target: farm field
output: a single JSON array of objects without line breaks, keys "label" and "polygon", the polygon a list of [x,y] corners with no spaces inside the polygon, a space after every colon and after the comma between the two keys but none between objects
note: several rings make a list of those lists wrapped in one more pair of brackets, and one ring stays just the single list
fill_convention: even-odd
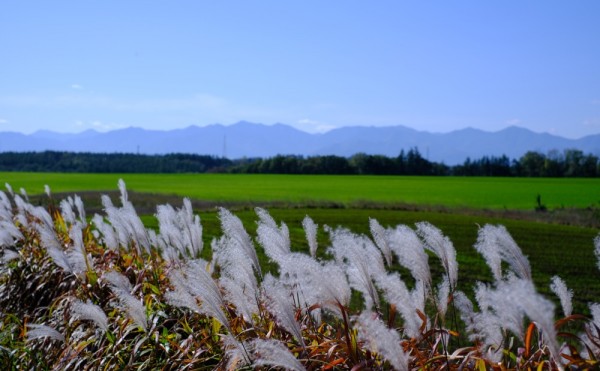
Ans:
[{"label": "farm field", "polygon": [[439,177],[393,176],[331,176],[285,175],[219,174],[84,174],[44,173],[20,173],[2,172],[0,180],[11,185],[16,190],[23,188],[30,194],[43,193],[46,183],[55,192],[114,191],[119,177],[125,181],[129,190],[134,192],[176,195],[203,201],[260,203],[269,202],[357,205],[372,204],[442,205],[446,207],[462,207],[480,209],[532,210],[536,205],[536,197],[540,194],[542,203],[550,209],[565,207],[600,207],[600,179],[552,178]]}]

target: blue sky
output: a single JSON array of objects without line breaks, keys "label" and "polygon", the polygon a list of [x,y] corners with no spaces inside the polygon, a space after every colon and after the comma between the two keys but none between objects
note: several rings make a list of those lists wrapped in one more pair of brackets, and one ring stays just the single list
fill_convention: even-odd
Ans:
[{"label": "blue sky", "polygon": [[312,133],[349,125],[381,126],[402,125],[432,132],[446,132],[468,127],[494,131],[513,125],[573,138],[600,133],[600,1],[590,1],[162,1],[51,1],[4,1],[0,3],[0,130],[30,133],[43,128],[67,133],[93,129],[103,131],[131,126],[165,130],[193,125],[230,124],[243,120],[267,124],[284,123]]}]

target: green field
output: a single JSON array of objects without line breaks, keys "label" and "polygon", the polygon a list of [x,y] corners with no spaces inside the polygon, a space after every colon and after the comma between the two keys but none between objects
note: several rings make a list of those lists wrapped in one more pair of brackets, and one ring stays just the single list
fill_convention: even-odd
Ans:
[{"label": "green field", "polygon": [[43,193],[45,183],[55,192],[78,192],[86,190],[103,191],[116,190],[118,178],[124,179],[130,191],[169,194],[216,202],[248,202],[323,203],[358,204],[367,203],[400,204],[495,209],[530,210],[535,207],[537,194],[541,195],[542,201],[549,209],[564,207],[600,207],[600,179],[576,179],[465,177],[345,176],[276,175],[198,174],[173,175],[169,174],[150,175],[145,174],[77,174],[38,173],[0,173],[0,181],[8,183],[16,190],[23,188],[30,194]]}]

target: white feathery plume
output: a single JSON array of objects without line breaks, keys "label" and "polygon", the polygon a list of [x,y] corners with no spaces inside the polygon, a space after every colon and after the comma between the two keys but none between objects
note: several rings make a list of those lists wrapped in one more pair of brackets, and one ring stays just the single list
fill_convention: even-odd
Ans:
[{"label": "white feathery plume", "polygon": [[388,229],[387,235],[389,239],[388,244],[398,259],[399,263],[404,267],[408,269],[415,280],[423,282],[427,291],[431,284],[431,277],[430,268],[428,262],[428,255],[425,253],[422,241],[418,237],[414,230],[405,225],[400,225],[393,229]]},{"label": "white feathery plume", "polygon": [[94,269],[93,265],[88,256],[84,245],[82,233],[82,225],[77,221],[72,227],[69,232],[69,236],[73,244],[72,249],[67,252],[67,256],[72,266],[76,272],[82,272]]},{"label": "white feathery plume", "polygon": [[251,364],[251,361],[248,357],[247,351],[244,347],[244,344],[235,339],[234,337],[228,334],[225,334],[220,336],[222,337],[225,350],[225,355],[228,361],[227,360],[226,370],[237,370],[242,368]]},{"label": "white feathery plume", "polygon": [[436,304],[438,312],[443,322],[445,317],[448,305],[448,301],[450,293],[450,284],[446,276],[440,283],[437,288],[437,297]]},{"label": "white feathery plume", "polygon": [[483,338],[485,344],[490,344],[492,340],[499,346],[498,339],[488,339],[494,326],[509,330],[523,339],[524,332],[523,325],[523,319],[526,315],[536,326],[543,336],[543,340],[556,362],[560,362],[560,348],[557,341],[554,325],[554,305],[537,293],[531,280],[522,279],[510,274],[505,280],[497,281],[495,290],[479,283],[476,292],[476,297],[482,312],[477,315],[475,327],[480,336],[474,334],[475,337]]},{"label": "white feathery plume", "polygon": [[29,211],[32,207],[33,206],[23,200],[19,195],[13,195],[13,199],[15,204],[17,207],[17,214],[15,217],[20,224],[25,228],[29,228],[29,221],[27,215],[28,209]]},{"label": "white feathery plume", "polygon": [[561,363],[560,348],[556,338],[556,331],[554,325],[554,304],[537,293],[531,280],[522,279],[513,281],[506,289],[505,294],[509,299],[512,304],[520,307],[528,318],[533,322],[535,322],[536,326],[543,336],[543,342],[547,345],[550,352],[557,363]]},{"label": "white feathery plume", "polygon": [[227,244],[237,244],[238,246],[252,262],[254,270],[260,275],[262,275],[260,266],[256,252],[250,237],[244,228],[240,219],[224,208],[219,208],[219,217],[224,235],[228,240]]},{"label": "white feathery plume", "polygon": [[281,222],[281,226],[279,227],[267,211],[258,207],[254,209],[259,219],[257,231],[258,242],[263,246],[266,255],[273,261],[278,262],[286,255],[290,253],[290,246],[289,231],[285,223]]},{"label": "white feathery plume", "polygon": [[314,223],[314,222],[308,215],[303,219],[302,223],[306,236],[307,241],[309,246],[309,250],[312,257],[316,257],[316,252],[318,247],[317,238],[317,233],[318,225]]},{"label": "white feathery plume", "polygon": [[572,303],[573,291],[568,289],[565,282],[558,276],[553,276],[552,281],[550,285],[550,289],[557,295],[560,300],[563,312],[566,317],[570,316],[572,313]]},{"label": "white feathery plume", "polygon": [[2,250],[3,254],[1,258],[0,257],[0,262],[1,264],[5,264],[13,260],[19,259],[20,257],[19,253],[9,249],[4,249]]},{"label": "white feathery plume", "polygon": [[166,245],[175,247],[183,257],[191,258],[193,259],[198,257],[203,247],[202,238],[202,229],[199,216],[193,214],[191,203],[189,199],[185,198],[181,209],[176,210],[170,205],[158,205],[156,216],[159,222],[160,239],[163,239]]},{"label": "white feathery plume", "polygon": [[30,207],[28,211],[33,217],[45,225],[49,228],[53,228],[54,226],[54,222],[51,216],[48,212],[44,207],[39,206],[37,207]]},{"label": "white feathery plume", "polygon": [[137,326],[141,328],[146,332],[148,328],[148,320],[145,307],[143,303],[137,298],[132,295],[128,292],[113,287],[113,292],[118,299],[119,300],[121,309],[125,310],[128,316]]},{"label": "white feathery plume", "polygon": [[128,278],[122,274],[115,271],[110,271],[103,273],[102,278],[104,280],[113,288],[113,291],[118,290],[130,293],[132,292],[133,288]]},{"label": "white feathery plume", "polygon": [[[496,323],[496,326],[509,331],[516,335],[523,341],[524,335],[524,327],[523,322],[524,318],[524,314],[521,308],[513,303],[508,298],[507,294],[513,282],[519,279],[514,276],[510,276],[506,282],[504,280],[496,282],[497,287],[495,289],[491,287],[478,282],[475,289],[476,299],[482,315],[478,317],[478,331],[485,334],[489,330],[493,333],[493,325],[485,325]],[[499,346],[501,343],[493,343]],[[490,327],[487,330],[484,326]]]},{"label": "white feathery plume", "polygon": [[78,320],[90,320],[95,323],[97,327],[104,331],[108,331],[108,319],[105,313],[99,306],[94,304],[90,301],[84,302],[77,299],[71,305],[71,315],[73,319]]},{"label": "white feathery plume", "polygon": [[63,342],[65,341],[64,336],[59,332],[53,328],[49,326],[41,324],[27,324],[28,331],[27,332],[27,341],[32,341],[37,339],[49,337],[49,338]]},{"label": "white feathery plume", "polygon": [[53,262],[64,270],[70,273],[76,273],[76,269],[72,265],[67,255],[64,251],[62,247],[57,239],[53,229],[50,228],[44,224],[36,225],[40,238],[41,246],[45,248],[47,253],[51,258]]},{"label": "white feathery plume", "polygon": [[126,185],[123,179],[120,178],[118,181],[118,187],[120,191],[120,199],[122,204],[124,205],[129,202],[128,199],[128,195],[126,187]]},{"label": "white feathery plume", "polygon": [[417,233],[423,240],[425,244],[425,248],[436,254],[440,260],[445,270],[448,277],[451,290],[453,290],[456,286],[458,275],[458,264],[456,260],[456,251],[452,243],[448,237],[444,236],[438,228],[427,222],[420,222],[416,224],[417,228]]},{"label": "white feathery plume", "polygon": [[409,361],[410,359],[409,355],[404,352],[400,344],[401,340],[399,334],[394,330],[389,328],[379,319],[375,313],[365,311],[355,318],[356,320],[355,326],[358,331],[358,338],[366,343],[369,348],[374,352],[379,354],[386,360],[387,360],[394,369],[400,371],[408,370]]},{"label": "white feathery plume", "polygon": [[92,219],[92,223],[95,227],[97,231],[101,234],[104,245],[109,249],[114,251],[118,249],[119,245],[119,240],[114,228],[109,224],[105,222],[103,217],[97,214],[96,213]]},{"label": "white feathery plume", "polygon": [[328,250],[334,257],[337,263],[344,267],[347,275],[350,286],[361,293],[365,302],[366,309],[371,309],[374,305],[379,306],[379,298],[373,280],[380,275],[385,274],[385,269],[380,252],[367,237],[356,235],[346,229],[338,228],[335,230],[329,230],[332,245]]},{"label": "white feathery plume", "polygon": [[11,184],[5,183],[5,186],[9,194],[14,197],[14,192],[11,186],[9,185]]},{"label": "white feathery plume", "polygon": [[300,301],[299,305],[305,310],[315,304],[320,304],[322,308],[331,311],[337,316],[341,316],[339,305],[348,306],[351,295],[351,290],[347,279],[343,269],[334,262],[330,262],[322,264],[312,257],[305,254],[297,253],[289,253],[280,263],[280,281],[284,284],[297,295]]},{"label": "white feathery plume", "polygon": [[10,201],[7,195],[2,191],[0,191],[0,220],[4,220],[11,221],[13,217],[12,208],[11,202]]},{"label": "white feathery plume", "polygon": [[[185,307],[190,309],[197,310],[201,313],[212,317],[219,321],[225,327],[230,328],[229,322],[222,308],[226,305],[220,290],[208,271],[209,264],[201,258],[193,261],[189,261],[181,270],[172,270],[168,275],[171,282],[175,288],[175,294],[168,295],[170,299],[176,299],[179,294],[180,304],[185,303],[191,304],[196,298],[200,299],[202,305],[197,308],[186,306]],[[180,306],[175,302],[171,301],[173,305]]]},{"label": "white feathery plume", "polygon": [[0,219],[0,247],[4,247],[13,246],[16,240],[20,240],[24,238],[20,230],[16,227],[12,221],[8,220],[4,220]]},{"label": "white feathery plume", "polygon": [[370,218],[369,219],[370,230],[374,241],[376,245],[381,251],[384,257],[388,267],[392,265],[392,251],[388,243],[388,239],[386,235],[386,231],[379,223],[376,219]]},{"label": "white feathery plume", "polygon": [[266,297],[267,308],[272,315],[276,318],[278,324],[291,334],[304,348],[305,346],[300,325],[295,318],[295,309],[293,304],[292,293],[275,280],[271,274],[267,274],[262,283],[263,292]]},{"label": "white feathery plume", "polygon": [[102,202],[109,222],[117,232],[119,242],[124,248],[128,249],[130,244],[134,244],[139,254],[143,251],[148,253],[150,249],[150,242],[148,233],[133,206],[128,200],[127,192],[125,186],[125,184],[121,178],[119,181],[119,188],[121,192],[122,207],[118,208],[113,205],[109,197],[105,195],[102,196]]},{"label": "white feathery plume", "polygon": [[67,199],[63,199],[60,203],[59,205],[61,210],[61,214],[64,220],[69,224],[74,224],[76,220],[76,217],[74,212],[72,208],[73,202],[72,198],[68,197]]},{"label": "white feathery plume", "polygon": [[51,190],[49,186],[49,185],[45,184],[47,185],[44,185],[44,191],[46,195],[50,198],[51,196]]},{"label": "white feathery plume", "polygon": [[222,238],[218,240],[214,238],[212,242],[213,258],[214,263],[221,267],[221,276],[219,282],[225,291],[225,298],[230,302],[235,305],[237,314],[242,316],[248,323],[252,318],[252,314],[257,314],[259,311],[257,303],[258,289],[257,281],[252,264],[238,244],[228,244],[229,239]]},{"label": "white feathery plume", "polygon": [[26,191],[22,186],[20,189],[20,192],[24,199],[28,202],[29,202],[29,200],[28,195]]},{"label": "white feathery plume", "polygon": [[[411,338],[417,338],[420,334],[420,329],[422,321],[417,312],[418,310],[424,313],[424,293],[421,298],[415,298],[411,292],[407,288],[405,284],[397,273],[393,273],[380,276],[376,282],[377,286],[382,290],[385,298],[390,304],[394,304],[398,312],[404,319],[404,333]],[[423,287],[421,283],[421,288]]]},{"label": "white feathery plume", "polygon": [[78,195],[74,195],[74,205],[79,217],[79,221],[85,226],[87,222],[86,221],[86,215],[84,205],[82,200]]},{"label": "white feathery plume", "polygon": [[203,310],[201,309],[196,300],[188,291],[186,287],[185,279],[180,271],[174,270],[168,273],[169,280],[174,287],[173,291],[167,291],[164,295],[166,302],[173,306],[188,309],[199,314],[204,314]]},{"label": "white feathery plume", "polygon": [[262,339],[258,338],[248,342],[248,349],[252,352],[253,364],[255,366],[267,366],[280,367],[287,370],[294,371],[305,371],[306,369],[281,341],[273,339]]},{"label": "white feathery plume", "polygon": [[491,269],[495,279],[499,281],[502,277],[501,264],[502,260],[508,263],[512,271],[521,278],[531,280],[531,269],[526,256],[524,256],[521,250],[510,235],[504,226],[495,226],[487,224],[478,230],[478,238],[475,247],[484,257]]}]

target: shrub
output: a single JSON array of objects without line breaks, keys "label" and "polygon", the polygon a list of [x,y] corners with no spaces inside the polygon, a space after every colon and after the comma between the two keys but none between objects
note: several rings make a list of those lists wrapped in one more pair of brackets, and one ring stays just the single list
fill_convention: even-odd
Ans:
[{"label": "shrub", "polygon": [[[504,226],[482,226],[475,248],[484,256],[494,274],[492,284],[476,283],[474,302],[458,288],[458,265],[453,244],[438,228],[426,222],[417,223],[415,230],[406,225],[384,228],[375,220],[370,221],[372,238],[341,228],[322,227],[330,234],[329,259],[317,258],[316,225],[308,216],[303,222],[311,254],[292,252],[287,225],[275,221],[266,210],[258,208],[257,247],[278,266],[277,274],[262,274],[255,242],[236,216],[224,208],[219,211],[223,235],[213,239],[211,261],[200,259],[203,248],[201,223],[187,199],[179,210],[169,205],[157,206],[158,232],[145,228],[128,198],[124,182],[120,181],[120,207],[106,196],[102,198],[105,214],[92,216],[89,224],[80,198],[70,198],[46,209],[30,204],[25,193],[0,192],[0,316],[0,359],[5,369],[23,368],[100,369],[133,367],[140,369],[225,369],[275,367],[293,370],[314,369],[407,369],[463,368],[472,369],[597,367],[600,354],[600,304],[590,304],[591,318],[570,313],[572,294],[561,279],[554,276],[551,289],[558,294],[566,317],[554,321],[554,304],[535,291],[528,262]],[[440,277],[432,276],[428,259],[436,256],[445,273]],[[395,262],[407,268],[413,278],[407,284],[393,268]],[[569,332],[571,322],[580,322],[583,334]],[[600,260],[600,236],[593,241]],[[351,306],[351,297],[358,298],[358,304]]]}]

